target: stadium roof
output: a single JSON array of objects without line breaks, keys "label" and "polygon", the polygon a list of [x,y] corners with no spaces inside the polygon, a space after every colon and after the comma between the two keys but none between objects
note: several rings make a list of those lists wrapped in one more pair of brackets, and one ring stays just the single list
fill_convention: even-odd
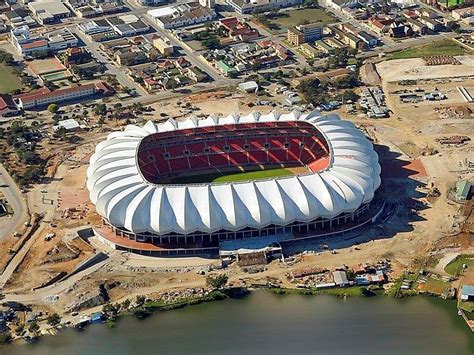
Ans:
[{"label": "stadium roof", "polygon": [[[320,218],[332,218],[344,212],[352,212],[372,199],[375,191],[380,185],[380,168],[377,155],[371,143],[351,122],[342,120],[336,115],[321,115],[318,110],[308,114],[294,112],[287,114],[270,113],[265,115],[251,114],[244,116],[231,115],[221,118],[210,117],[200,120],[191,119],[180,122],[172,120],[159,124],[150,121],[142,127],[130,125],[123,131],[110,133],[106,140],[98,144],[90,160],[87,185],[91,200],[96,206],[97,211],[117,228],[124,228],[134,233],[148,232],[161,235],[169,233],[187,234],[197,231],[208,233],[224,230],[236,231],[246,227],[261,228],[270,225],[286,225],[296,221],[307,222]],[[190,128],[243,122],[276,121],[298,121],[308,121],[325,136],[330,150],[330,164],[325,170],[305,175],[280,177],[262,180],[222,183],[208,183],[188,185],[163,185],[153,184],[145,180],[140,172],[137,159],[138,146],[143,138],[155,133]]]}]

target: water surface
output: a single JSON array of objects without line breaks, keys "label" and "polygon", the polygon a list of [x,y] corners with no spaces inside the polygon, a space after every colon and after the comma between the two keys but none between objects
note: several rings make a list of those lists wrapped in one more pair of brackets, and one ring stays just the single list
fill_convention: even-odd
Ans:
[{"label": "water surface", "polygon": [[199,305],[158,314],[145,320],[126,317],[120,320],[116,328],[111,329],[104,325],[94,325],[81,332],[70,329],[54,337],[45,337],[34,345],[11,346],[0,350],[0,355],[136,355],[159,354],[431,354],[474,354],[474,336],[456,313],[455,302],[448,302],[432,298],[419,297],[397,300],[381,296],[369,298],[350,298],[346,300],[330,296],[275,295],[264,291],[254,293],[244,300],[229,300]]}]

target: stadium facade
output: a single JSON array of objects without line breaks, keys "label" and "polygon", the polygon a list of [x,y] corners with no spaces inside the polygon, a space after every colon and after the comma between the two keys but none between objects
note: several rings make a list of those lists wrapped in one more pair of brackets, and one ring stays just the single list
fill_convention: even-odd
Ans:
[{"label": "stadium facade", "polygon": [[[304,236],[330,234],[356,225],[368,210],[375,192],[380,185],[380,166],[371,142],[351,122],[342,120],[336,114],[322,115],[317,111],[306,114],[295,111],[287,114],[272,113],[268,114],[231,115],[222,118],[190,119],[183,121],[170,120],[157,124],[150,121],[142,127],[130,125],[123,131],[110,133],[106,140],[98,144],[87,172],[87,184],[92,202],[103,219],[103,225],[96,228],[96,233],[114,248],[148,255],[209,255],[218,253],[220,240],[280,235]],[[266,170],[275,168],[296,169],[297,173],[287,176],[271,177],[247,181],[193,183],[193,178],[216,174],[226,175],[237,171]]]}]

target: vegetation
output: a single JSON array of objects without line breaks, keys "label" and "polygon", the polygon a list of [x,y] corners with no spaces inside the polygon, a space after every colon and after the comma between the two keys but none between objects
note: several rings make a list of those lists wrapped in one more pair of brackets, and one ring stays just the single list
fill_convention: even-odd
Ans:
[{"label": "vegetation", "polygon": [[213,288],[214,289],[220,289],[224,287],[227,283],[228,279],[228,276],[224,274],[220,275],[214,276],[208,276],[206,279],[206,285]]},{"label": "vegetation", "polygon": [[292,171],[282,168],[278,168],[276,169],[271,169],[254,171],[240,172],[232,172],[226,173],[218,172],[209,174],[201,175],[182,176],[175,178],[171,179],[171,183],[178,184],[198,183],[207,182],[231,182],[251,180],[256,180],[269,178],[273,177],[277,177],[293,175]]},{"label": "vegetation", "polygon": [[12,337],[9,331],[5,331],[0,333],[0,344],[8,344],[12,341]]},{"label": "vegetation", "polygon": [[326,289],[318,290],[314,288],[301,289],[285,288],[269,288],[270,291],[277,294],[292,294],[315,295],[331,295],[341,297],[346,297],[344,296],[352,297],[356,297],[373,295],[372,291],[367,291],[366,287],[355,286],[350,287],[342,288],[330,288]]},{"label": "vegetation", "polygon": [[462,267],[465,263],[468,267],[474,267],[474,255],[472,254],[463,254],[458,256],[445,267],[445,270],[448,274],[456,276],[460,274],[463,271]]},{"label": "vegetation", "polygon": [[61,318],[60,315],[56,313],[51,313],[47,318],[47,323],[52,326],[56,326],[57,325],[61,322]]},{"label": "vegetation", "polygon": [[451,56],[461,55],[465,53],[464,49],[458,44],[451,40],[443,40],[419,47],[411,48],[392,53],[393,54],[388,55],[388,59],[397,59],[420,58],[425,56],[442,55],[453,55]]},{"label": "vegetation", "polygon": [[21,89],[21,81],[17,75],[14,72],[13,68],[5,63],[6,62],[1,62],[0,58],[0,93],[9,93],[14,92]]},{"label": "vegetation", "polygon": [[317,2],[314,0],[306,0],[304,4],[310,7],[285,11],[274,11],[264,14],[255,14],[253,19],[271,30],[278,31],[285,31],[290,27],[300,25],[304,23],[309,23],[320,22],[323,24],[327,24],[336,22],[335,18],[325,11],[315,6]]},{"label": "vegetation", "polygon": [[30,333],[37,334],[37,332],[38,332],[40,328],[37,322],[35,321],[33,321],[29,323],[28,329]]},{"label": "vegetation", "polygon": [[47,109],[48,111],[52,113],[56,113],[59,109],[59,106],[58,105],[53,103],[54,104],[50,104]]},{"label": "vegetation", "polygon": [[202,303],[209,302],[226,299],[228,297],[225,293],[221,291],[216,290],[211,292],[207,295],[199,298],[184,299],[171,303],[165,303],[161,301],[150,301],[146,302],[140,307],[134,309],[133,314],[138,318],[142,319],[146,318],[151,315],[155,312],[162,311],[167,311],[182,308],[187,306],[200,304]]}]

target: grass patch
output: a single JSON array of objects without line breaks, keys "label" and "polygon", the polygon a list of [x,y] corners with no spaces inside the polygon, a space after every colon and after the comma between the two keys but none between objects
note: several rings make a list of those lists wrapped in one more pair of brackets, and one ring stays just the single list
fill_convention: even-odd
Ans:
[{"label": "grass patch", "polygon": [[435,279],[431,277],[425,283],[421,284],[420,285],[420,289],[421,287],[422,291],[427,292],[434,294],[443,295],[446,291],[446,290],[450,288],[451,284],[448,282],[439,279]]},{"label": "grass patch", "polygon": [[425,56],[442,55],[450,55],[455,56],[464,54],[465,52],[463,48],[452,40],[445,40],[437,42],[419,47],[411,48],[392,53],[388,55],[388,59],[397,59],[420,58]]},{"label": "grass patch", "polygon": [[462,265],[465,264],[469,267],[474,267],[474,255],[472,254],[463,254],[458,256],[445,267],[445,271],[449,274],[455,276],[459,275],[462,271]]},{"label": "grass patch", "polygon": [[315,8],[304,8],[302,9],[296,9],[285,11],[281,11],[281,16],[277,18],[270,20],[277,28],[277,32],[285,32],[290,27],[296,26],[301,24],[305,21],[308,21],[312,23],[318,22],[322,22],[322,24],[328,24],[337,22],[337,20],[328,13],[321,9]]},{"label": "grass patch", "polygon": [[466,315],[470,320],[474,320],[474,314],[470,312],[474,312],[474,302],[468,302],[460,301],[458,305],[458,307],[464,310],[470,314],[466,313]]},{"label": "grass patch", "polygon": [[293,172],[284,168],[278,168],[274,169],[262,170],[243,172],[233,172],[225,173],[217,172],[209,174],[198,175],[192,176],[183,176],[171,179],[171,183],[176,184],[202,183],[209,182],[235,182],[240,181],[255,180],[279,177],[293,175]]},{"label": "grass patch", "polygon": [[3,63],[0,63],[0,93],[9,93],[18,89],[21,89],[21,82],[19,78],[13,73],[13,68]]},{"label": "grass patch", "polygon": [[[447,3],[448,3],[448,7],[452,7],[458,5],[464,5],[465,1],[463,0],[448,0]],[[439,3],[439,4],[444,6],[446,5],[446,1],[441,1],[443,0],[437,2]]]},{"label": "grass patch", "polygon": [[226,175],[221,176],[214,179],[213,182],[229,182],[251,180],[255,180],[276,177],[286,176],[293,175],[291,171],[284,168],[278,168],[280,169],[275,169],[256,171],[237,173]]}]

